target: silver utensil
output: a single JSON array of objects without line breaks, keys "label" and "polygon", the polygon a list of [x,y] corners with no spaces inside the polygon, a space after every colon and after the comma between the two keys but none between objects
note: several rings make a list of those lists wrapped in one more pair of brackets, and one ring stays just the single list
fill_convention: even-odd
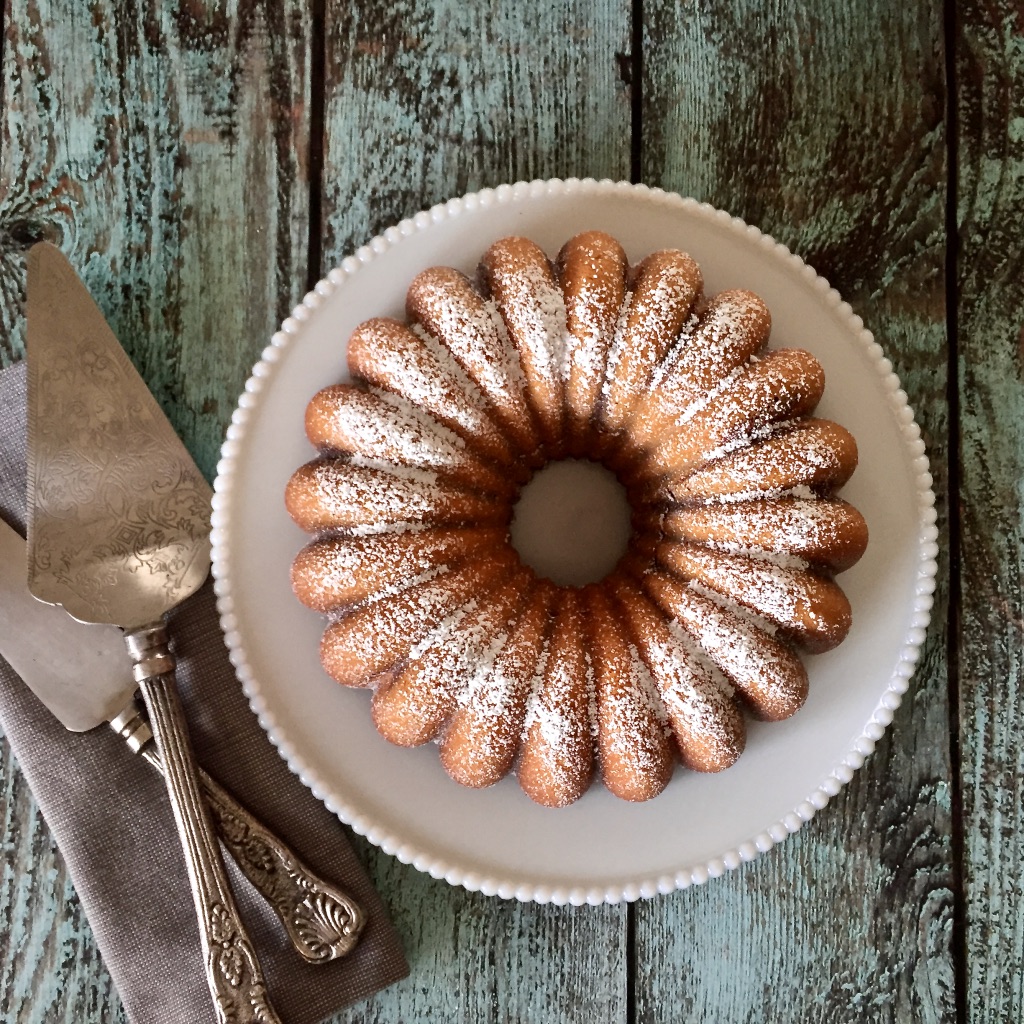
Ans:
[{"label": "silver utensil", "polygon": [[29,251],[27,302],[28,432],[28,584],[35,598],[62,606],[79,621],[121,626],[164,766],[164,776],[187,867],[198,920],[206,975],[218,1020],[262,1024],[279,1020],[267,993],[263,972],[230,890],[200,786],[174,676],[174,662],[162,616],[194,592],[205,580],[210,566],[209,488],[67,260],[56,247],[40,242]]},{"label": "silver utensil", "polygon": [[[30,595],[25,580],[26,542],[0,519],[0,652],[48,709],[69,731],[82,732],[106,723],[125,739],[128,746],[160,771],[164,770],[144,709],[139,706],[121,632],[113,626],[83,624],[69,617],[61,608],[39,602]],[[345,955],[356,945],[366,918],[357,904],[340,889],[315,875],[294,852],[200,768],[200,783],[219,838],[247,878],[278,916],[294,948],[310,963],[325,963]]]}]

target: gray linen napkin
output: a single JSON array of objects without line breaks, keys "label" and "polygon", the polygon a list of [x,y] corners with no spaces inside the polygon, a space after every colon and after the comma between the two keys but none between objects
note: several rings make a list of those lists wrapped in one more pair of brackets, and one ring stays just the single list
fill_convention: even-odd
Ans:
[{"label": "gray linen napkin", "polygon": [[[199,936],[182,856],[161,777],[103,726],[83,735],[67,733],[0,657],[0,722],[62,853],[109,970],[133,1024],[167,1024],[214,1019],[201,961]],[[288,943],[282,927],[245,878],[229,863],[230,880],[266,975],[270,996],[285,1024],[309,1024],[406,976],[409,971],[397,934],[339,823],[289,770],[257,723],[233,673],[219,627],[210,582],[169,617],[178,665],[177,677],[199,760],[209,772],[293,848],[312,870],[346,888],[368,913],[368,923],[358,947],[342,961],[316,966],[306,964]],[[0,516],[23,534],[26,476],[24,365],[0,372]]]}]

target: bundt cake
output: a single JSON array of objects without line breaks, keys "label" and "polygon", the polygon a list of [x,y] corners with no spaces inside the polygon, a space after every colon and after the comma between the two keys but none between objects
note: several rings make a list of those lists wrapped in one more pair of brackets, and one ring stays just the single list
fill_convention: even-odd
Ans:
[{"label": "bundt cake", "polygon": [[[525,237],[501,238],[483,254],[476,282],[446,266],[424,270],[407,289],[406,320],[375,318],[357,327],[346,349],[352,383],[331,383],[310,400],[304,426],[318,456],[296,470],[285,491],[287,510],[312,539],[293,561],[292,584],[299,601],[328,618],[320,650],[323,667],[338,683],[372,689],[372,719],[385,739],[408,747],[434,740],[448,775],[468,787],[488,787],[513,771],[530,799],[560,807],[577,800],[597,776],[617,797],[640,802],[661,793],[678,765],[713,773],[731,766],[745,749],[745,715],[769,721],[790,717],[806,698],[808,679],[797,651],[822,652],[842,642],[851,625],[851,606],[833,578],[861,558],[868,530],[858,511],[835,495],[857,466],[856,444],[844,427],[812,416],[825,388],[822,366],[806,351],[768,347],[771,313],[758,295],[736,289],[705,296],[700,266],[682,250],[659,250],[632,267],[619,242],[593,230],[569,240],[553,260]],[[634,518],[629,548],[608,577],[579,586],[559,585],[525,565],[510,542],[509,528],[519,490],[546,462],[569,458],[596,460],[611,469],[625,486]]]}]

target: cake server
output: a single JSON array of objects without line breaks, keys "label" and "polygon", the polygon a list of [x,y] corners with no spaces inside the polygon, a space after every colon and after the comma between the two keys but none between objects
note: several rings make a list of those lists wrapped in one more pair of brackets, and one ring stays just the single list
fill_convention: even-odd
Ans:
[{"label": "cake server", "polygon": [[[59,608],[33,599],[25,580],[26,542],[0,519],[0,653],[53,715],[71,732],[84,732],[106,723],[125,740],[128,746],[161,772],[163,768],[144,709],[140,707],[121,631],[112,626],[82,624]],[[200,783],[219,838],[247,878],[276,913],[295,949],[310,963],[325,963],[345,955],[355,946],[366,919],[359,907],[335,886],[315,875],[294,852],[200,768]]]},{"label": "cake server", "polygon": [[42,242],[29,251],[27,299],[28,439],[28,585],[35,598],[62,606],[78,621],[121,626],[162,761],[169,799],[181,842],[198,920],[206,978],[218,1020],[254,1023],[280,1020],[270,1003],[263,972],[230,890],[199,781],[174,676],[175,663],[162,616],[198,589],[209,573],[209,488],[67,260],[56,247]]}]

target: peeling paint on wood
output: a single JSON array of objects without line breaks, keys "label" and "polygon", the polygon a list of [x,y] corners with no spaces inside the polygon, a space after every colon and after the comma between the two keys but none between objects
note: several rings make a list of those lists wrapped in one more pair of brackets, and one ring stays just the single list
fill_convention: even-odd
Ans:
[{"label": "peeling paint on wood", "polygon": [[959,134],[957,217],[961,250],[957,273],[961,460],[960,497],[961,606],[956,636],[959,653],[959,713],[965,860],[965,1000],[971,1022],[1024,1020],[1024,714],[1024,366],[1020,342],[1024,313],[1022,222],[1024,218],[1024,22],[1019,4],[970,2],[958,6],[956,22],[956,117]]},{"label": "peeling paint on wood", "polygon": [[167,5],[12,2],[7,19],[4,72],[5,128],[0,163],[0,233],[4,308],[0,353],[6,363],[23,352],[23,251],[40,236],[59,243],[78,269],[121,341],[204,471],[211,476],[226,425],[248,372],[277,325],[305,290],[309,198],[306,178],[309,29],[301,4],[238,3],[230,16],[193,5],[176,19]]},{"label": "peeling paint on wood", "polygon": [[616,54],[629,47],[630,5],[626,0],[609,0],[583,5],[522,4],[507,0],[482,5],[448,1],[408,0],[384,5],[362,1],[328,3],[324,215],[326,264],[333,264],[387,226],[434,204],[485,186],[544,177],[592,176],[628,180],[630,172],[630,96],[620,80]]}]

